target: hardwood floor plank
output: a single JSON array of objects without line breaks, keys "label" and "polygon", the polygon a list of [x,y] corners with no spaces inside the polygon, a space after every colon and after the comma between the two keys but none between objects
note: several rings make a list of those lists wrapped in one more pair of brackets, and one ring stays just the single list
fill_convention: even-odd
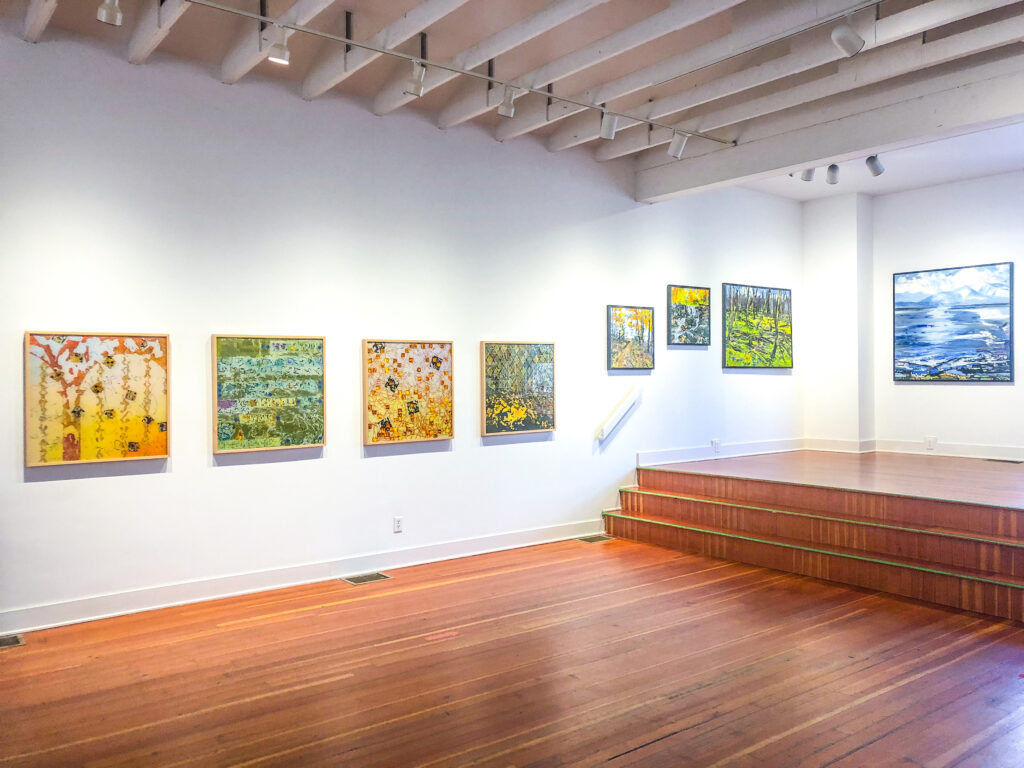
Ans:
[{"label": "hardwood floor plank", "polygon": [[621,541],[596,545],[568,542],[391,571],[394,580],[360,587],[327,582],[32,633],[23,647],[0,651],[0,766],[489,766],[727,766],[731,768],[881,765],[894,753],[931,764],[1000,765],[1020,746],[1024,683],[1017,675],[1024,644],[1022,627],[799,576]]}]

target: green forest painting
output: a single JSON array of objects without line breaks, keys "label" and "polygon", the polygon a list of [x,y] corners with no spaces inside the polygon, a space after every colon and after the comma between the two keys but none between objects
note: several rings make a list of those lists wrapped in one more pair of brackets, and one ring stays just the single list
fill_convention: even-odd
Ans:
[{"label": "green forest painting", "polygon": [[554,343],[481,342],[481,349],[483,393],[481,434],[485,436],[502,434],[552,431],[555,426]]},{"label": "green forest painting", "polygon": [[654,343],[653,339],[654,313],[653,307],[644,307],[607,305],[607,370],[654,369]]},{"label": "green forest painting", "polygon": [[730,284],[723,284],[723,368],[791,368],[793,364],[791,291],[786,289]]},{"label": "green forest painting", "polygon": [[306,338],[213,336],[215,383],[215,453],[319,446],[324,444],[324,339],[319,337]]}]

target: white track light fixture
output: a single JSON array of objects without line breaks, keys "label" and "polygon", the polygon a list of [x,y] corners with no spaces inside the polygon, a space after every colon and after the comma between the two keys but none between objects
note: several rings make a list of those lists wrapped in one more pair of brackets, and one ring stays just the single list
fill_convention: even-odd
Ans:
[{"label": "white track light fixture", "polygon": [[676,160],[681,159],[689,136],[686,134],[675,130],[667,151],[668,155]]},{"label": "white track light fixture", "polygon": [[877,155],[873,155],[866,158],[865,163],[871,174],[875,177],[882,175],[885,171],[885,167],[879,159]]},{"label": "white track light fixture", "polygon": [[847,57],[852,57],[859,53],[865,46],[865,41],[848,23],[841,23],[832,30],[831,35],[832,41],[839,50]]},{"label": "white track light fixture", "polygon": [[105,0],[98,6],[96,17],[98,21],[116,26],[121,26],[123,22],[123,14],[119,6],[119,0]]},{"label": "white track light fixture", "polygon": [[283,65],[288,65],[290,60],[290,54],[287,41],[287,34],[283,28],[275,27],[277,31],[274,35],[274,40],[269,47],[268,60],[273,63]]},{"label": "white track light fixture", "polygon": [[801,172],[800,177],[802,181],[809,182],[813,181],[815,174],[815,168],[808,168]]},{"label": "white track light fixture", "polygon": [[506,85],[504,90],[503,99],[497,110],[499,114],[507,118],[513,118],[515,113],[515,99],[517,95],[516,89],[510,85]]},{"label": "white track light fixture", "polygon": [[832,164],[828,166],[826,176],[826,182],[831,185],[837,184],[839,180],[839,166],[836,164]]},{"label": "white track light fixture", "polygon": [[616,134],[618,126],[618,116],[610,113],[606,110],[602,110],[602,115],[600,129],[600,138],[607,140],[613,140]]},{"label": "white track light fixture", "polygon": [[425,84],[426,68],[422,62],[414,60],[412,63],[412,73],[408,84],[405,91],[406,94],[417,98],[423,96],[425,89]]}]

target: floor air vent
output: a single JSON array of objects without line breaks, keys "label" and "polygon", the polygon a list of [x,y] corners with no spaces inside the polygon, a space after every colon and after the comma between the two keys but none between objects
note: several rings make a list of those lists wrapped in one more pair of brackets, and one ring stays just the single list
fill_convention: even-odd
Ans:
[{"label": "floor air vent", "polygon": [[0,649],[20,646],[25,644],[24,643],[22,636],[15,634],[16,635],[0,636]]},{"label": "floor air vent", "polygon": [[356,586],[373,582],[390,579],[391,577],[385,574],[378,572],[370,573],[342,578],[341,580]]},{"label": "floor air vent", "polygon": [[614,537],[603,534],[594,535],[581,537],[580,536],[577,540],[588,543],[599,543],[612,540]]}]

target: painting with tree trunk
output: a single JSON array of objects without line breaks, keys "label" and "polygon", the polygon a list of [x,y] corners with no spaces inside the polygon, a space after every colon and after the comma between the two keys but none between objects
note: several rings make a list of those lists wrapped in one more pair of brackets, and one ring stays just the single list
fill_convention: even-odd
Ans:
[{"label": "painting with tree trunk", "polygon": [[482,380],[482,436],[516,433],[545,432],[555,429],[554,343],[481,342]]},{"label": "painting with tree trunk", "polygon": [[166,457],[168,453],[168,337],[163,335],[62,334],[28,332],[25,339],[25,466],[35,466]]},{"label": "painting with tree trunk", "polygon": [[646,307],[607,305],[607,370],[636,369],[654,369],[653,319],[654,315],[654,307]]},{"label": "painting with tree trunk", "polygon": [[894,274],[894,381],[953,382],[1013,382],[1012,286],[1013,263],[1001,263]]},{"label": "painting with tree trunk", "polygon": [[668,345],[710,345],[710,288],[673,285],[668,285]]},{"label": "painting with tree trunk", "polygon": [[214,453],[273,450],[323,446],[325,442],[325,370],[324,359],[325,339],[321,337],[283,337],[216,335],[212,339],[214,380]]},{"label": "painting with tree trunk", "polygon": [[793,364],[791,291],[786,289],[730,284],[723,284],[722,314],[723,318],[723,368],[791,368]]},{"label": "painting with tree trunk", "polygon": [[451,341],[418,341],[364,340],[363,426],[365,446],[387,443],[448,440],[453,438],[453,346]]}]

